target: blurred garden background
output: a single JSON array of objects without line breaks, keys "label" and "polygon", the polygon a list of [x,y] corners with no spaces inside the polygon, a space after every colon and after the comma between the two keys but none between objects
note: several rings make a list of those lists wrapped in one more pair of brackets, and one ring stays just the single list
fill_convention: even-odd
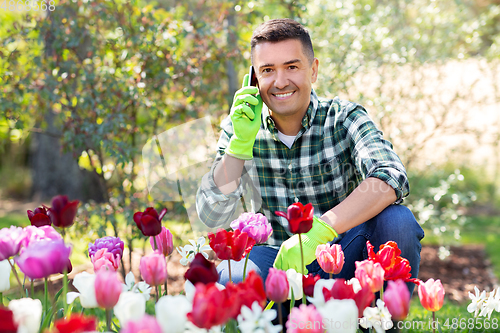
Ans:
[{"label": "blurred garden background", "polygon": [[452,302],[467,302],[463,295],[485,278],[493,285],[500,274],[500,244],[497,240],[500,224],[500,0],[308,0],[257,0],[253,1],[197,0],[125,1],[121,0],[56,0],[54,11],[11,11],[7,7],[0,10],[0,227],[29,224],[26,213],[60,193],[81,201],[76,223],[69,232],[76,241],[73,252],[77,264],[89,261],[84,253],[89,242],[106,235],[120,236],[131,254],[136,249],[144,249],[145,238],[135,226],[131,215],[150,206],[169,209],[163,222],[174,234],[176,245],[184,244],[193,237],[183,201],[160,201],[149,195],[140,151],[153,136],[184,123],[210,115],[216,132],[218,124],[228,113],[232,98],[250,64],[250,39],[253,29],[264,20],[281,17],[295,18],[309,29],[320,65],[319,80],[314,86],[319,96],[343,98],[363,104],[404,162],[410,177],[411,195],[403,202],[411,209],[427,233],[424,242],[442,262],[443,270],[453,257],[453,249],[475,249],[484,255],[485,270],[463,269],[461,293],[446,292]]}]

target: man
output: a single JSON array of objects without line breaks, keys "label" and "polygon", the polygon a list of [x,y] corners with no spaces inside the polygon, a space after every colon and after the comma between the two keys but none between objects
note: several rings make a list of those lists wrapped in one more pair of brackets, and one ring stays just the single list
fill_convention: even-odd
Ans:
[{"label": "man", "polygon": [[[289,19],[278,19],[265,22],[254,31],[251,43],[252,62],[259,88],[248,86],[248,75],[244,81],[243,88],[236,92],[230,115],[223,121],[218,154],[211,171],[205,175],[197,195],[197,209],[201,220],[210,227],[222,226],[233,215],[249,177],[260,192],[263,212],[273,225],[273,234],[266,246],[254,247],[250,255],[247,271],[254,269],[265,279],[271,266],[285,270],[292,268],[300,271],[300,246],[297,235],[289,235],[286,218],[275,216],[275,211],[285,211],[293,202],[313,203],[315,217],[312,230],[303,236],[306,269],[325,278],[329,275],[322,271],[315,259],[314,252],[317,245],[329,242],[341,244],[345,254],[345,265],[338,277],[349,279],[354,276],[355,262],[367,259],[366,241],[370,240],[376,249],[389,240],[395,240],[412,267],[412,277],[417,277],[420,259],[420,241],[425,235],[413,215],[406,207],[397,205],[410,192],[406,172],[399,158],[392,149],[392,145],[384,139],[362,106],[336,98],[332,100],[318,98],[312,87],[318,76],[319,62],[315,57],[309,34],[299,23]],[[233,282],[241,280],[244,266],[242,262],[231,263]],[[228,281],[227,264],[223,262],[218,267],[221,284]],[[255,163],[256,175],[252,175],[249,161]],[[251,176],[244,178],[245,171]],[[340,235],[336,238],[334,230]]]}]

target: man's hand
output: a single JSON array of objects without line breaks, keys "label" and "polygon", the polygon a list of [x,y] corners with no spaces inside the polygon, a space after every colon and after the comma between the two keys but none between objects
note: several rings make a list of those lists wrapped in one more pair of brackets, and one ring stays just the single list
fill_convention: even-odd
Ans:
[{"label": "man's hand", "polygon": [[229,144],[225,151],[229,155],[239,159],[248,160],[253,159],[253,147],[256,137],[261,125],[261,114],[263,103],[260,95],[255,96],[259,91],[257,87],[248,85],[250,79],[248,74],[244,76],[243,87],[235,93],[233,104],[231,108],[230,116],[233,124],[234,133],[230,140]]},{"label": "man's hand", "polygon": [[[304,259],[304,265],[306,266],[313,262],[316,258],[315,253],[317,246],[321,244],[325,244],[333,240],[338,235],[333,228],[315,216],[314,217],[313,225],[309,232],[302,234],[301,235]],[[300,266],[301,266],[301,257],[298,233],[284,242],[281,246],[274,263],[274,267],[285,271],[291,268],[295,269],[297,272],[302,273]],[[308,273],[307,269],[304,266],[304,274]]]}]

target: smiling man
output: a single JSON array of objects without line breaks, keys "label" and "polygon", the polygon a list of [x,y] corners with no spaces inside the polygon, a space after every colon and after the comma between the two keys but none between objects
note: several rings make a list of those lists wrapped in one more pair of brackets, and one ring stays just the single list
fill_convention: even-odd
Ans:
[{"label": "smiling man", "polygon": [[[197,209],[200,219],[210,227],[222,226],[232,217],[249,181],[258,190],[262,204],[260,210],[272,223],[273,233],[265,246],[254,247],[250,255],[247,271],[254,269],[265,279],[271,266],[285,270],[293,268],[300,272],[300,245],[297,237],[289,233],[287,219],[275,215],[275,211],[286,211],[288,206],[296,202],[313,204],[315,217],[312,230],[302,236],[306,267],[309,272],[328,278],[328,274],[320,269],[314,254],[317,245],[327,243],[341,244],[345,254],[344,268],[338,277],[349,279],[354,276],[355,262],[367,259],[366,240],[370,241],[376,248],[390,240],[396,241],[402,251],[401,255],[410,261],[412,277],[417,277],[420,259],[420,241],[425,235],[411,212],[399,204],[410,191],[405,169],[389,142],[383,139],[382,135],[361,105],[336,98],[330,99],[319,98],[312,87],[317,79],[320,61],[315,57],[309,34],[299,23],[289,19],[278,19],[265,22],[255,30],[251,40],[252,62],[259,87],[248,86],[249,78],[245,77],[242,89],[236,92],[230,114],[221,124],[222,132],[218,145],[218,153],[211,171],[204,176],[197,197]],[[243,261],[231,264],[233,282],[242,281]],[[227,263],[218,265],[221,284],[228,281]],[[255,165],[255,173],[250,164]]]}]

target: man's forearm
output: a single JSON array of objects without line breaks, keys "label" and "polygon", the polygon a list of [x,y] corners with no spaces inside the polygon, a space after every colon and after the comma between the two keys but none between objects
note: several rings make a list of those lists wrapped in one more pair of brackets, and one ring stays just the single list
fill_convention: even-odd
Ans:
[{"label": "man's forearm", "polygon": [[372,218],[377,215],[387,207],[396,201],[397,197],[394,189],[383,181],[377,178],[367,178],[342,202],[321,216],[321,219],[331,226],[340,234]]},{"label": "man's forearm", "polygon": [[225,154],[220,162],[216,167],[214,171],[214,179],[215,183],[219,189],[223,194],[228,194],[236,190],[239,184],[241,177],[245,161]]}]

